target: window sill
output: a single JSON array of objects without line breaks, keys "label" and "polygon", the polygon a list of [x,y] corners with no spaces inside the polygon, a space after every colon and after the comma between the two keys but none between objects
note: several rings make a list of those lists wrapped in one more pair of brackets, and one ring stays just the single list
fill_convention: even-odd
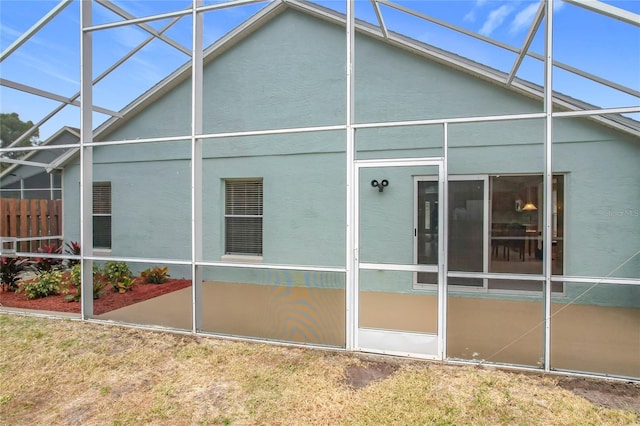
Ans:
[{"label": "window sill", "polygon": [[93,251],[93,255],[96,256],[110,256],[112,251],[110,250],[112,249],[98,249],[94,248]]},{"label": "window sill", "polygon": [[227,254],[222,256],[221,260],[225,262],[236,263],[262,263],[263,258],[262,256],[244,255]]}]

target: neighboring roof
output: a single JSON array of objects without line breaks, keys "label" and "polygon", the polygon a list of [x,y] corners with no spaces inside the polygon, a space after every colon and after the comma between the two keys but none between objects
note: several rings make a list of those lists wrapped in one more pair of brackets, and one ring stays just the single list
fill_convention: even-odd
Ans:
[{"label": "neighboring roof", "polygon": [[[510,85],[506,85],[508,74],[458,55],[394,32],[388,32],[386,38],[380,27],[358,20],[354,23],[357,32],[454,68],[529,97],[541,100],[544,96],[543,87],[527,81],[516,78]],[[288,9],[297,10],[338,25],[346,26],[346,15],[304,0],[283,0],[268,5],[228,33],[204,51],[204,62],[208,63],[263,26]],[[94,133],[95,140],[102,140],[125,123],[132,117],[185,80],[190,77],[191,62],[187,62],[153,87],[121,110],[122,118],[112,117],[97,128]],[[600,123],[636,136],[640,136],[640,122],[618,114],[610,114],[586,117]],[[554,91],[553,100],[555,105],[560,108],[571,111],[600,109],[597,107]]]},{"label": "neighboring roof", "polygon": [[49,174],[53,170],[65,167],[70,160],[74,158],[79,151],[79,147],[75,148],[69,149],[50,163],[46,170]]},{"label": "neighboring roof", "polygon": [[[38,146],[56,145],[64,135],[69,134],[78,141],[80,140],[80,129],[67,126],[64,126],[46,140],[38,144]],[[59,150],[34,150],[29,152],[24,156],[20,158],[20,160],[27,161],[38,155],[55,153],[59,155],[53,160],[51,164],[57,161],[62,156],[66,154],[70,151],[76,151],[73,149],[66,149],[62,148]],[[22,164],[11,164],[10,166],[0,173],[0,179],[14,172],[16,168],[23,166]],[[50,167],[45,169],[48,172],[58,167]]]}]

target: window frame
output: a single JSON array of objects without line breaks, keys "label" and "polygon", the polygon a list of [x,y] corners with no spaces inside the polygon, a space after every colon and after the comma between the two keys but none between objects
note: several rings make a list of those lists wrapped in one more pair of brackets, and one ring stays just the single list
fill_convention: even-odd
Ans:
[{"label": "window frame", "polygon": [[[222,202],[223,214],[222,233],[224,238],[222,240],[222,260],[236,262],[261,262],[263,257],[264,249],[264,178],[259,177],[253,178],[226,178],[222,180],[222,188],[223,198]],[[229,238],[228,218],[255,218],[260,219],[260,253],[240,252],[231,252],[227,251]],[[260,214],[233,214],[227,212],[227,193],[229,184],[242,184],[240,183],[255,184],[260,183],[259,196],[259,201],[257,204]]]},{"label": "window frame", "polygon": [[[113,189],[111,181],[94,181],[92,184],[92,243],[94,250],[94,252],[97,251],[109,253],[112,249],[113,245],[113,223],[112,219],[113,215]],[[109,246],[96,246],[96,234],[95,219],[98,217],[110,217],[108,232],[109,236]],[[108,211],[96,213],[96,198],[98,198],[96,192],[96,184],[108,187],[108,207]]]}]

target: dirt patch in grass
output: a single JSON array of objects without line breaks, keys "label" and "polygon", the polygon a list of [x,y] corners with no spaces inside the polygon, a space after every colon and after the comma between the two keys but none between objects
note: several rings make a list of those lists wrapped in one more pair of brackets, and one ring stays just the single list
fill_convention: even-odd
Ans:
[{"label": "dirt patch in grass", "polygon": [[[98,315],[156,297],[191,286],[191,280],[181,279],[172,279],[162,284],[145,284],[138,279],[137,283],[133,286],[131,290],[124,293],[113,292],[110,286],[105,289],[105,293],[98,299],[94,300],[94,314]],[[68,301],[65,297],[69,294],[75,294],[74,288],[63,294],[37,299],[27,299],[24,293],[17,293],[6,291],[0,292],[0,307],[6,307],[70,313],[80,313],[81,308],[79,302]]]},{"label": "dirt patch in grass", "polygon": [[398,370],[399,366],[390,363],[382,362],[367,362],[363,364],[353,365],[348,366],[345,370],[345,384],[354,389],[359,389],[367,386],[372,382],[385,379]]},{"label": "dirt patch in grass", "polygon": [[[623,381],[581,377],[559,376],[554,379],[557,386],[587,400],[596,406],[605,408],[622,410],[634,412],[640,415],[640,382]],[[384,357],[362,356],[365,361],[345,367],[344,384],[353,389],[365,388],[372,383],[385,380],[399,369],[402,364],[411,364],[415,362],[411,360],[384,359]],[[532,376],[538,376],[534,372]]]},{"label": "dirt patch in grass", "polygon": [[563,377],[557,380],[558,386],[586,399],[595,405],[603,407],[631,411],[640,414],[640,383],[600,380],[587,378]]}]

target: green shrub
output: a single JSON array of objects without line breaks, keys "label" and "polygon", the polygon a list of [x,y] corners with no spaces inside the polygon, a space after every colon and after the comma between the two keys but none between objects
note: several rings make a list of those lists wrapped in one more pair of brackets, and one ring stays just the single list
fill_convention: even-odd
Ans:
[{"label": "green shrub", "polygon": [[[81,284],[82,280],[81,273],[81,264],[76,264],[71,268],[70,277],[70,284],[76,288],[76,294],[70,294],[65,297],[68,301],[79,301],[81,298],[81,292],[82,288]],[[97,299],[104,294],[104,290],[108,283],[98,265],[94,263],[93,266],[93,300]]]},{"label": "green shrub", "polygon": [[107,280],[112,286],[114,292],[124,293],[132,288],[135,283],[135,279],[132,278],[131,270],[125,262],[107,261],[105,265],[103,273]]},{"label": "green shrub", "polygon": [[107,279],[111,284],[117,282],[123,278],[129,278],[132,274],[130,269],[126,263],[124,262],[109,261],[105,263],[103,272]]},{"label": "green shrub", "polygon": [[154,268],[144,270],[141,274],[141,278],[142,277],[146,283],[159,284],[166,282],[170,276],[168,273],[169,267],[152,267]]},{"label": "green shrub", "polygon": [[62,285],[62,272],[55,270],[47,271],[40,272],[34,280],[24,282],[22,289],[28,299],[33,299],[47,297],[47,296],[60,294]]},{"label": "green shrub", "polygon": [[81,265],[79,264],[75,264],[71,269],[70,274],[70,278],[73,285],[78,288],[81,288],[81,278],[82,280],[81,271]]}]

